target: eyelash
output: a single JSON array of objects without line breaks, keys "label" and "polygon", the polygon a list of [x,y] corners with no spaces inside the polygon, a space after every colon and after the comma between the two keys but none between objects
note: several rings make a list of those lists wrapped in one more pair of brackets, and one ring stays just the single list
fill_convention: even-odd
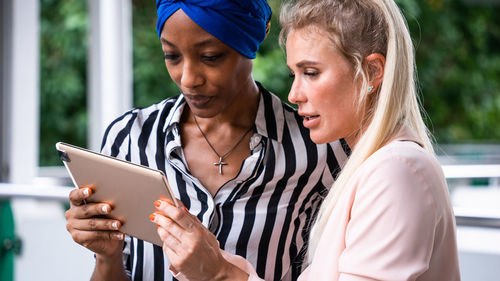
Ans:
[{"label": "eyelash", "polygon": [[[306,76],[308,76],[312,78],[316,77],[319,73],[317,72],[304,72],[303,74]],[[295,78],[295,74],[293,73],[289,73],[289,78]]]},{"label": "eyelash", "polygon": [[[219,59],[224,55],[222,54],[216,54],[218,55],[208,56],[202,56],[202,60],[203,60],[207,62],[214,62]],[[165,60],[174,61],[178,59],[179,57],[179,55],[164,53],[164,58]]]},{"label": "eyelash", "polygon": [[164,53],[164,59],[167,60],[173,61],[177,59],[180,56],[171,54]]},{"label": "eyelash", "polygon": [[304,72],[304,75],[311,77],[316,77],[318,74],[318,72]]},{"label": "eyelash", "polygon": [[202,56],[202,59],[205,61],[209,62],[213,62],[217,60],[223,56],[223,54],[216,54],[218,55],[208,56]]}]

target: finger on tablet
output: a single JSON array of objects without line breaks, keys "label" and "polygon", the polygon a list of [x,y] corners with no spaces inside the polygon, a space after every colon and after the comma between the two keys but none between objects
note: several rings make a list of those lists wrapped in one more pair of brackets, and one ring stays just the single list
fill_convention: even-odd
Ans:
[{"label": "finger on tablet", "polygon": [[93,186],[82,186],[81,188],[75,189],[72,190],[69,195],[69,199],[71,204],[77,206],[82,205],[86,199],[88,199],[93,193]]},{"label": "finger on tablet", "polygon": [[74,213],[73,216],[77,219],[85,219],[97,216],[108,215],[111,210],[112,209],[110,205],[106,203],[86,203],[88,204],[83,204],[79,206],[76,206],[72,208]]},{"label": "finger on tablet", "polygon": [[[77,220],[73,221],[70,227],[78,230],[87,231],[114,231],[118,230],[121,226],[122,225],[120,221],[111,219],[95,218],[88,218],[90,219],[85,219]],[[68,231],[70,231],[69,228]]]}]

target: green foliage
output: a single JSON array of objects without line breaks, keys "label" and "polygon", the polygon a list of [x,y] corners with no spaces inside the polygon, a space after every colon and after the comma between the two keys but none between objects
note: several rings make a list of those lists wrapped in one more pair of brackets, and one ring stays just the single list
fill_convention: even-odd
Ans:
[{"label": "green foliage", "polygon": [[500,139],[500,73],[500,23],[496,18],[500,13],[500,5],[477,5],[454,0],[430,0],[422,1],[402,0],[398,3],[404,10],[416,47],[416,58],[423,103],[425,109],[429,117],[428,123],[439,143],[450,143],[485,142],[498,143]]},{"label": "green foliage", "polygon": [[[406,17],[416,48],[416,56],[421,98],[428,117],[426,121],[440,143],[492,142],[497,144],[500,140],[500,62],[500,22],[494,17],[500,14],[500,5],[478,5],[455,0],[396,0]],[[85,0],[42,0],[41,49],[42,53],[41,80],[41,165],[60,164],[53,148],[55,142],[61,140],[85,146],[86,126],[86,44],[87,20]],[[134,106],[143,107],[180,93],[169,77],[162,56],[161,46],[156,33],[156,13],[154,0],[133,0],[133,72]],[[277,43],[280,28],[278,20],[281,0],[269,0],[273,13],[271,31],[261,47],[254,63],[254,77],[285,101],[292,81],[289,77],[284,54]]]},{"label": "green foliage", "polygon": [[135,1],[133,12],[133,79],[134,101],[134,106],[139,107],[145,107],[158,102],[171,96],[179,94],[179,90],[169,76],[164,63],[163,54],[156,30],[156,10],[155,1]]},{"label": "green foliage", "polygon": [[82,146],[86,146],[86,133],[87,115],[86,110],[87,22],[86,0],[41,0],[41,25],[40,36],[41,54],[40,85],[41,89],[40,106],[41,113],[40,124],[40,166],[61,165],[54,146],[57,141],[63,141]]},{"label": "green foliage", "polygon": [[260,82],[269,90],[277,95],[283,100],[287,101],[288,93],[292,83],[292,81],[289,77],[290,72],[286,65],[286,57],[283,51],[279,45],[279,34],[280,30],[279,19],[279,12],[281,1],[275,0],[268,0],[273,12],[271,23],[271,29],[266,39],[260,47],[258,55],[254,62],[254,69],[253,71],[254,79]]}]

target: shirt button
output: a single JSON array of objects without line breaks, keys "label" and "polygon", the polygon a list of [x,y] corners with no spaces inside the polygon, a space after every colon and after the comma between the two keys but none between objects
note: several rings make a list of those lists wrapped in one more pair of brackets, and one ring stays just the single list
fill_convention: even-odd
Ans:
[{"label": "shirt button", "polygon": [[251,139],[250,141],[250,145],[252,149],[254,148],[260,143],[261,137],[260,135],[254,135]]}]

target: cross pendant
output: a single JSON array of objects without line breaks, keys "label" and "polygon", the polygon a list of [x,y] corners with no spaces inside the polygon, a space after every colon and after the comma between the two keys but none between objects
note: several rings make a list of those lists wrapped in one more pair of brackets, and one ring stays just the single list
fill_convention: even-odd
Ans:
[{"label": "cross pendant", "polygon": [[223,165],[227,165],[227,163],[222,161],[223,160],[222,157],[219,157],[219,162],[216,162],[212,163],[216,166],[219,166],[219,172],[222,176],[223,172],[222,169]]}]

